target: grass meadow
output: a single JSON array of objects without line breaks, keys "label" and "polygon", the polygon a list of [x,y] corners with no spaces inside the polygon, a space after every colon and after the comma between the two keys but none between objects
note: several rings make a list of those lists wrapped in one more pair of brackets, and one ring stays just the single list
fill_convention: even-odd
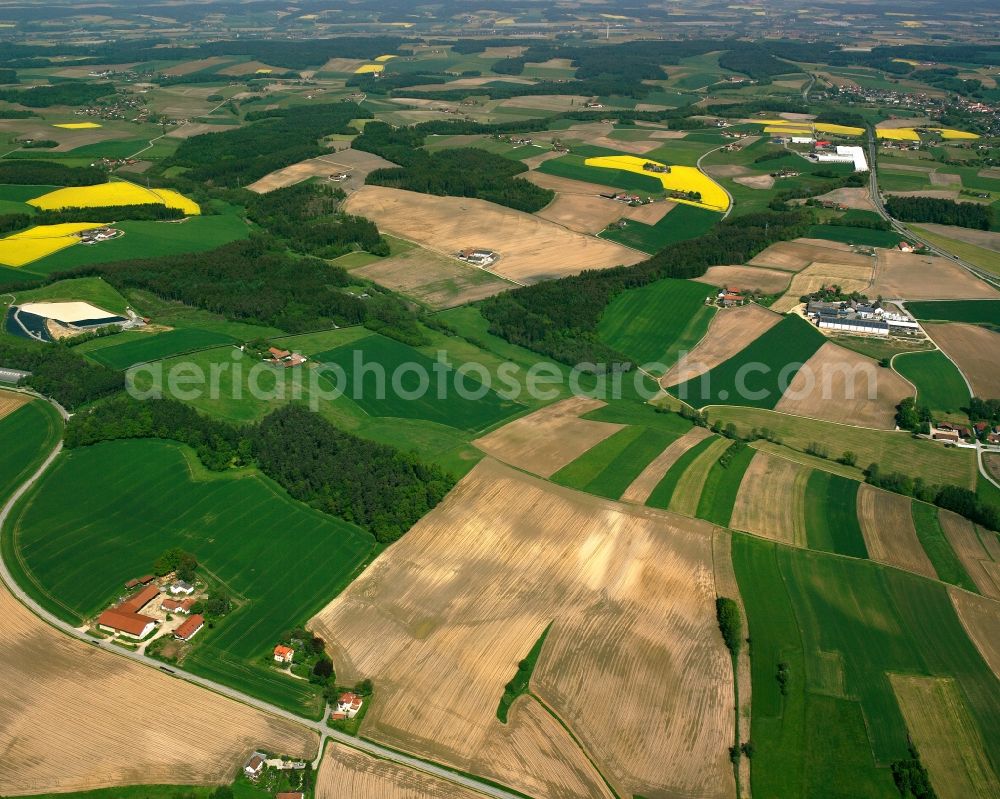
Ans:
[{"label": "grass meadow", "polygon": [[944,533],[938,519],[938,508],[925,502],[913,501],[911,505],[911,514],[917,536],[932,565],[940,580],[960,587],[973,593],[980,592],[962,564]]},{"label": "grass meadow", "polygon": [[238,608],[203,631],[183,666],[246,690],[289,708],[311,714],[317,710],[315,686],[277,674],[267,664],[272,646],[286,629],[307,620],[351,581],[376,548],[372,536],[359,528],[293,501],[281,488],[255,471],[223,475],[205,472],[191,451],[172,443],[148,440],[106,442],[65,453],[30,494],[5,531],[25,580],[21,584],[60,617],[75,623],[92,616],[120,596],[125,580],[149,571],[158,554],[177,545],[197,556],[204,577],[227,588]]},{"label": "grass meadow", "polygon": [[1000,328],[1000,300],[942,300],[940,301],[921,301],[909,302],[905,305],[909,311],[919,319],[923,321],[941,321],[962,322],[976,324],[985,324]]},{"label": "grass meadow", "polygon": [[961,413],[961,409],[968,406],[971,396],[968,388],[962,376],[952,361],[940,349],[922,352],[902,354],[893,358],[892,365],[897,372],[916,386],[918,404],[928,407],[936,414],[956,415]]},{"label": "grass meadow", "polygon": [[893,231],[880,230],[869,228],[840,225],[829,225],[819,224],[811,226],[805,235],[809,237],[856,245],[890,248],[896,247],[903,238]]},{"label": "grass meadow", "polygon": [[[785,547],[743,535],[734,536],[733,561],[747,613],[752,641],[753,715],[751,733],[755,746],[752,786],[756,795],[789,797],[828,796],[898,797],[888,765],[908,756],[907,730],[887,676],[887,672],[954,678],[994,762],[1000,757],[1000,695],[993,675],[964,632],[942,584],[869,562]],[[775,676],[780,662],[789,665],[787,691],[783,696]]]},{"label": "grass meadow", "polygon": [[653,226],[629,219],[625,228],[610,228],[601,232],[600,237],[653,255],[668,245],[698,237],[706,233],[722,219],[721,213],[685,204],[679,204]]},{"label": "grass meadow", "polygon": [[666,509],[670,506],[675,490],[684,473],[718,438],[717,436],[710,436],[696,444],[689,449],[674,462],[663,477],[650,494],[645,504],[652,507]]},{"label": "grass meadow", "polygon": [[746,445],[738,450],[725,467],[719,460],[714,463],[703,485],[698,504],[697,517],[724,527],[729,525],[738,492],[746,470],[757,451]]},{"label": "grass meadow", "polygon": [[[136,364],[159,360],[185,353],[216,346],[236,343],[238,339],[223,333],[195,328],[182,328],[155,334],[137,333],[124,342],[90,350],[86,354],[89,359],[106,366],[120,370],[124,370]],[[113,336],[109,341],[115,341]]]},{"label": "grass meadow", "polygon": [[[0,503],[5,502],[18,486],[37,470],[62,436],[62,423],[58,413],[49,403],[39,400],[35,400],[0,418],[0,441],[3,445],[0,449]],[[5,393],[0,392],[0,400]]]},{"label": "grass meadow", "polygon": [[112,286],[99,277],[85,277],[58,281],[39,288],[17,293],[16,298],[18,303],[45,301],[51,302],[66,301],[80,301],[89,302],[103,309],[117,314],[124,315],[128,301]]},{"label": "grass meadow", "polygon": [[806,486],[805,496],[806,534],[809,548],[857,558],[867,558],[868,554],[857,515],[857,502],[858,482],[829,472],[814,470],[809,476]]},{"label": "grass meadow", "polygon": [[705,298],[713,294],[712,289],[704,284],[678,279],[667,278],[646,286],[621,293],[606,308],[598,324],[598,336],[605,343],[633,359],[637,364],[660,363],[667,369],[676,361],[680,352],[692,349],[706,333],[716,309],[705,305]]}]

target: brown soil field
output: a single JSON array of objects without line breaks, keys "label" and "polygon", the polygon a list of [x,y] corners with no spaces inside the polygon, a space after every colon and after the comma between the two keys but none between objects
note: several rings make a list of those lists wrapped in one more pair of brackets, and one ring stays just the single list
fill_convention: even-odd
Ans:
[{"label": "brown soil field", "polygon": [[553,404],[513,421],[473,442],[480,450],[506,463],[544,477],[550,476],[594,446],[621,429],[624,425],[579,419],[581,415],[605,406],[602,401],[583,397],[572,397]]},{"label": "brown soil field", "polygon": [[103,64],[95,65],[89,64],[81,66],[74,66],[62,68],[52,73],[54,76],[66,78],[88,78],[91,72],[101,72],[109,70],[114,71],[126,71],[137,65],[140,62],[131,62],[120,64]]},{"label": "brown soil field", "polygon": [[645,504],[653,490],[659,483],[673,464],[686,452],[698,443],[711,435],[707,429],[700,427],[694,427],[678,439],[672,442],[656,457],[630,485],[621,497],[621,501],[639,504]]},{"label": "brown soil field", "polygon": [[703,276],[693,279],[696,281],[719,287],[731,286],[748,290],[759,290],[766,294],[776,294],[784,291],[789,287],[791,275],[787,272],[760,267],[744,266],[714,266],[709,268]]},{"label": "brown soil field", "polygon": [[319,72],[330,72],[353,73],[359,67],[366,63],[365,61],[360,59],[338,58],[331,58],[320,68]]},{"label": "brown soil field", "polygon": [[855,291],[863,292],[871,283],[875,273],[876,259],[866,256],[866,263],[848,263],[837,261],[816,261],[794,275],[784,296],[778,299],[771,307],[775,312],[784,313],[799,305],[801,296],[817,291],[828,285],[840,285],[843,291],[849,293]]},{"label": "brown soil field", "polygon": [[[573,110],[582,106],[590,98],[580,95],[524,95],[501,100],[496,107],[510,107],[523,109],[561,111]],[[440,86],[436,87],[440,90]]]},{"label": "brown soil field", "polygon": [[879,169],[886,169],[892,171],[917,172],[926,173],[930,173],[934,171],[934,167],[923,166],[912,164],[885,163],[880,165]]},{"label": "brown soil field", "polygon": [[964,299],[1000,297],[1000,293],[949,260],[941,257],[902,252],[898,250],[878,248],[876,252],[878,264],[874,283],[869,294],[873,296],[896,297],[913,300],[930,299]]},{"label": "brown soil field", "polygon": [[735,177],[734,182],[748,187],[754,189],[768,190],[774,186],[774,178],[769,175],[756,175],[752,176]]},{"label": "brown soil field", "polygon": [[977,176],[984,177],[990,179],[1000,179],[1000,169],[996,168],[988,168],[979,171]]},{"label": "brown soil field", "polygon": [[963,373],[972,385],[974,395],[981,397],[1000,397],[1000,369],[997,362],[997,356],[1000,351],[1000,334],[984,327],[963,323],[947,323],[943,324],[926,324],[925,329],[928,334],[948,356],[956,362]]},{"label": "brown soil field", "polygon": [[440,778],[331,742],[328,745],[317,774],[315,792],[315,799],[481,799],[481,794]]},{"label": "brown soil field", "polygon": [[695,517],[704,484],[709,472],[718,459],[732,443],[729,439],[720,438],[711,443],[690,465],[684,472],[679,479],[670,501],[669,510],[688,516]]},{"label": "brown soil field", "polygon": [[863,483],[859,487],[857,497],[857,514],[869,555],[871,559],[937,580],[937,574],[918,539],[913,522],[911,510],[912,501],[909,497],[881,490]]},{"label": "brown soil field", "polygon": [[276,73],[287,71],[283,68],[276,67],[259,61],[250,61],[235,64],[220,70],[218,73],[233,76],[241,76],[254,73],[259,70],[270,70]]},{"label": "brown soil field", "polygon": [[499,252],[500,258],[490,270],[515,282],[528,283],[575,274],[586,269],[605,268],[622,264],[633,264],[647,257],[642,253],[590,236],[574,232],[536,216],[510,209],[479,199],[435,196],[377,186],[364,186],[348,197],[343,206],[345,211],[373,219],[380,228],[414,242],[428,249],[450,255],[466,247],[484,247]]},{"label": "brown soil field", "polygon": [[687,134],[685,131],[665,130],[656,130],[650,133],[650,138],[658,140],[673,140],[685,138]]},{"label": "brown soil field", "polygon": [[567,58],[552,58],[542,62],[528,62],[525,66],[537,68],[560,69],[573,69],[572,60]]},{"label": "brown soil field", "polygon": [[810,264],[817,261],[829,263],[837,263],[845,265],[867,265],[870,258],[852,253],[847,246],[832,242],[814,243],[810,240],[798,239],[797,240],[775,243],[754,257],[749,264],[796,272],[806,268]]},{"label": "brown soil field", "polygon": [[486,47],[479,56],[484,59],[494,59],[510,57],[517,57],[523,54],[527,48],[523,46],[497,46],[493,47]]},{"label": "brown soil field", "polygon": [[[506,727],[494,716],[504,686],[541,633],[551,625],[531,682],[533,692],[573,731],[588,755],[621,795],[728,797],[735,791],[727,754],[733,726],[731,663],[716,629],[711,524],[604,500],[537,480],[487,458],[465,477],[449,496],[309,624],[328,643],[339,677],[346,682],[376,674],[380,691],[365,720],[365,736],[501,782],[536,797],[609,797],[595,769],[559,723],[529,696],[517,699]],[[614,712],[593,712],[613,696]]]},{"label": "brown soil field", "polygon": [[21,407],[31,401],[31,397],[27,395],[14,392],[0,391],[0,419],[8,415]]},{"label": "brown soil field", "polygon": [[732,164],[720,164],[708,166],[704,169],[708,174],[714,177],[731,178],[731,177],[744,176],[753,174],[751,169],[745,166]]},{"label": "brown soil field", "polygon": [[665,201],[656,202],[634,206],[625,205],[622,209],[622,213],[623,217],[645,224],[654,225],[664,218],[667,214],[677,207],[677,203]]},{"label": "brown soil field", "polygon": [[164,70],[163,74],[169,76],[182,76],[230,62],[232,59],[229,57],[214,56],[180,63]]},{"label": "brown soil field", "polygon": [[600,136],[589,139],[588,143],[597,146],[638,155],[643,155],[661,146],[662,142],[650,140],[629,141],[614,139],[604,136]]},{"label": "brown soil field", "polygon": [[984,453],[983,458],[984,464],[988,472],[996,481],[1000,482],[1000,454],[994,453]]},{"label": "brown soil field", "polygon": [[[522,162],[531,170],[536,170],[543,162],[560,157],[564,154],[554,150],[541,151],[540,154],[523,159]],[[543,173],[530,172],[527,174],[522,174],[521,177],[527,179],[532,175],[540,175]],[[534,179],[530,182],[536,182]]]},{"label": "brown soil field", "polygon": [[375,169],[394,167],[393,163],[376,155],[350,148],[346,148],[320,157],[306,160],[272,172],[246,187],[258,193],[266,193],[275,189],[290,186],[316,176],[322,176],[341,171],[350,172],[351,178],[336,185],[348,191],[362,187],[368,174]]},{"label": "brown soil field", "polygon": [[961,176],[949,173],[931,172],[929,176],[931,184],[935,186],[961,186]]},{"label": "brown soil field", "polygon": [[[783,543],[806,547],[806,533],[804,509],[806,483],[812,468],[759,451],[754,456],[742,480],[729,525],[733,529],[741,530]],[[761,497],[768,497],[768,502],[762,502]]]},{"label": "brown soil field", "polygon": [[0,769],[0,794],[7,795],[78,791],[131,784],[229,784],[236,769],[256,747],[312,760],[318,745],[317,736],[305,728],[247,706],[61,634],[30,613],[0,583],[0,675],[4,688],[0,696],[0,750],[11,767]]},{"label": "brown soil field", "polygon": [[1000,797],[1000,781],[991,767],[979,729],[972,717],[953,679],[890,674],[889,678],[905,721],[908,733],[920,755],[921,762],[927,770],[931,784],[940,799],[968,799],[972,797]]},{"label": "brown soil field", "polygon": [[436,310],[477,301],[509,289],[512,285],[489,272],[448,257],[419,248],[415,248],[395,256],[379,260],[351,271],[390,289],[408,295]]},{"label": "brown soil field", "polygon": [[909,382],[890,369],[883,369],[872,359],[833,343],[826,341],[795,375],[774,410],[795,415],[860,426],[890,430],[895,429],[895,408],[903,398],[913,395],[914,391]]},{"label": "brown soil field", "polygon": [[939,508],[938,517],[943,531],[956,554],[982,595],[994,599],[1000,599],[1000,571],[981,542],[974,524],[961,516]]},{"label": "brown soil field", "polygon": [[921,223],[920,227],[928,232],[978,246],[987,249],[1000,253],[1000,232],[986,231],[949,225],[945,225],[933,223]]},{"label": "brown soil field", "polygon": [[184,139],[199,135],[206,133],[223,132],[233,130],[235,126],[223,125],[215,125],[207,123],[188,123],[175,127],[165,135],[170,138]]},{"label": "brown soil field", "polygon": [[543,188],[547,188],[562,194],[574,194],[597,195],[601,193],[610,191],[607,186],[562,177],[536,171],[531,171],[519,176]]},{"label": "brown soil field", "polygon": [[956,612],[969,637],[996,676],[1000,679],[1000,605],[995,600],[977,595],[953,586],[948,586],[949,595]]},{"label": "brown soil field", "polygon": [[605,229],[607,225],[622,217],[625,210],[628,206],[602,197],[579,194],[557,194],[556,199],[543,209],[537,212],[536,215],[574,231],[593,234]]},{"label": "brown soil field", "polygon": [[851,209],[868,210],[874,211],[875,209],[869,195],[868,188],[843,188],[834,190],[818,196],[817,199],[835,202]]},{"label": "brown soil field", "polygon": [[670,369],[661,380],[661,385],[667,387],[681,383],[706,372],[727,360],[755,340],[781,320],[781,316],[753,303],[717,312],[711,321],[707,333],[683,360]]}]

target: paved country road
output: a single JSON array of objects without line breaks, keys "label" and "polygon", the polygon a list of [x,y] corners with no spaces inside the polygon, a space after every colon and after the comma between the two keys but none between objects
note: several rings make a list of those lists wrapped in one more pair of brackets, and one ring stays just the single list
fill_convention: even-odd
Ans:
[{"label": "paved country road", "polygon": [[[521,795],[398,752],[364,739],[354,737],[329,728],[325,722],[307,719],[229,687],[165,664],[138,652],[131,652],[91,637],[50,613],[19,587],[6,564],[0,556],[0,580],[21,603],[42,620],[65,634],[105,651],[110,655],[125,657],[255,708],[264,712],[289,720],[314,731],[320,736],[319,761],[327,739],[367,753],[383,760],[387,760],[445,780],[496,799],[522,799]],[[6,522],[17,502],[44,474],[62,451],[63,445],[61,440],[34,474],[18,487],[0,511],[0,530]],[[63,407],[53,403],[65,420],[68,416]]]}]

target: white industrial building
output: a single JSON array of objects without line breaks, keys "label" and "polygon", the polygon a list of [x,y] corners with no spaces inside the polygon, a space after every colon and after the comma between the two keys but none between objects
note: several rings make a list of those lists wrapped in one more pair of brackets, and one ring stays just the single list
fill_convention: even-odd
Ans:
[{"label": "white industrial building", "polygon": [[837,331],[859,333],[881,336],[889,336],[889,324],[876,320],[852,319],[836,316],[819,315],[818,320],[818,327]]},{"label": "white industrial building", "polygon": [[865,172],[869,169],[865,152],[863,147],[859,146],[852,146],[838,145],[835,152],[820,152],[815,154],[814,157],[818,162],[835,163],[853,163],[856,171],[861,172]]}]

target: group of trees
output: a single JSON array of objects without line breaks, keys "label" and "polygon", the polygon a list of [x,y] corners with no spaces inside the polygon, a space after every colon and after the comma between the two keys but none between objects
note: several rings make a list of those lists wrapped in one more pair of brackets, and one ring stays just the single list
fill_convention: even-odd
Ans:
[{"label": "group of trees", "polygon": [[727,220],[699,238],[670,245],[648,259],[633,266],[583,272],[579,275],[516,289],[485,300],[481,311],[490,323],[490,332],[556,360],[573,365],[584,362],[626,365],[628,359],[599,340],[595,331],[602,313],[612,298],[622,291],[643,286],[665,277],[692,278],[702,275],[710,265],[722,263],[745,263],[772,243],[803,235],[809,224],[809,212],[797,209],[777,213],[767,212],[748,214]]},{"label": "group of trees", "polygon": [[1000,424],[1000,399],[984,399],[977,397],[973,397],[970,402],[969,411],[969,418],[974,421],[985,421],[992,425]]},{"label": "group of trees", "polygon": [[97,167],[72,167],[54,162],[14,159],[0,161],[0,183],[9,184],[62,186],[89,186],[107,182],[108,177],[105,171]]},{"label": "group of trees", "polygon": [[927,197],[905,197],[890,195],[885,204],[890,215],[902,221],[915,222],[927,222],[951,225],[983,230],[990,230],[993,224],[993,214],[991,205],[965,202],[959,203],[950,200]]},{"label": "group of trees", "polygon": [[932,416],[930,409],[924,406],[918,405],[915,397],[906,397],[897,406],[895,419],[897,426],[901,429],[924,434],[929,433]]},{"label": "group of trees", "polygon": [[477,148],[458,148],[432,153],[420,149],[426,135],[420,128],[393,128],[384,122],[372,122],[365,126],[365,132],[354,141],[352,147],[377,154],[400,165],[399,167],[378,169],[368,174],[367,183],[438,195],[475,197],[530,213],[541,209],[552,200],[554,193],[515,176],[528,170],[524,164]]},{"label": "group of trees", "polygon": [[23,342],[7,337],[7,341],[0,341],[0,366],[31,372],[25,383],[34,390],[57,401],[64,407],[71,411],[87,403],[120,391],[125,387],[123,374],[106,367],[89,363],[63,344],[56,343],[44,346]]},{"label": "group of trees", "polygon": [[139,401],[122,394],[74,416],[66,428],[65,443],[70,448],[118,438],[151,438],[172,439],[192,446],[206,467],[219,471],[235,466],[253,464],[285,488],[292,497],[367,529],[382,543],[395,541],[444,497],[455,481],[438,467],[421,461],[418,455],[364,439],[341,430],[301,405],[289,405],[265,417],[259,424],[242,427],[204,417],[188,405],[169,399]]},{"label": "group of trees", "polygon": [[255,123],[222,132],[204,134],[186,139],[172,156],[164,161],[163,167],[180,166],[188,168],[183,179],[196,183],[233,187],[247,184],[272,171],[327,152],[319,141],[323,136],[357,132],[347,124],[355,118],[371,118],[373,114],[353,103],[341,102],[329,104],[297,106],[247,114],[246,121]]},{"label": "group of trees", "polygon": [[115,93],[115,86],[110,83],[95,83],[79,81],[65,81],[55,84],[38,86],[27,89],[0,89],[0,100],[18,104],[31,108],[47,108],[52,106],[63,105],[80,107],[89,105],[98,99]]},{"label": "group of trees", "polygon": [[161,577],[174,572],[178,579],[190,583],[194,581],[198,563],[196,556],[177,546],[164,551],[155,561],[153,567],[154,574]]},{"label": "group of trees", "polygon": [[769,83],[774,76],[801,71],[800,67],[778,58],[764,47],[758,44],[749,42],[734,43],[732,48],[719,56],[719,65],[724,68],[745,74],[761,83]]}]

